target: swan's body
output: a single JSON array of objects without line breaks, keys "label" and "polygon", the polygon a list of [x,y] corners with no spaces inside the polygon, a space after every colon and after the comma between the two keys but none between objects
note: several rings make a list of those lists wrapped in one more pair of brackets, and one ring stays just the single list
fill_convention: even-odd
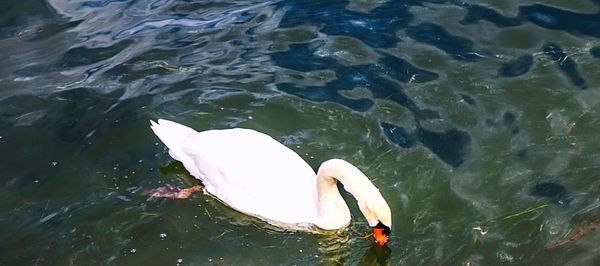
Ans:
[{"label": "swan's body", "polygon": [[348,162],[338,159],[334,159],[324,162],[316,175],[310,166],[296,153],[267,135],[253,130],[239,128],[198,132],[180,124],[165,120],[160,120],[156,123],[152,121],[152,129],[169,149],[169,154],[175,159],[181,161],[187,170],[204,184],[205,190],[231,207],[243,213],[254,216],[274,225],[290,229],[307,230],[313,225],[326,230],[339,229],[349,224],[351,218],[349,209],[336,187],[336,179],[341,181],[346,189],[357,199],[360,208],[369,224],[374,227],[379,223],[391,228],[391,213],[387,204],[377,189],[362,172]]}]

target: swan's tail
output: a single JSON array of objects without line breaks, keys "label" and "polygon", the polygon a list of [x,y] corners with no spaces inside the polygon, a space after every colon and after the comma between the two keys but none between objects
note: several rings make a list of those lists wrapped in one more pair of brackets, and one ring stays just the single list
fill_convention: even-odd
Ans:
[{"label": "swan's tail", "polygon": [[159,119],[157,123],[151,120],[151,128],[157,137],[167,146],[169,150],[169,154],[175,159],[183,162],[186,159],[182,148],[186,137],[197,132],[193,129],[175,122],[169,121],[170,120]]}]

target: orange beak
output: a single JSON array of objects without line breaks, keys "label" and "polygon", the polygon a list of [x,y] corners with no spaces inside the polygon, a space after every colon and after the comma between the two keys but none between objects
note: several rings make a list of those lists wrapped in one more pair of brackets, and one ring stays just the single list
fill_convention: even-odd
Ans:
[{"label": "orange beak", "polygon": [[384,229],[382,228],[373,228],[373,235],[377,244],[382,245],[386,244],[388,240],[388,236],[385,234],[384,233]]}]

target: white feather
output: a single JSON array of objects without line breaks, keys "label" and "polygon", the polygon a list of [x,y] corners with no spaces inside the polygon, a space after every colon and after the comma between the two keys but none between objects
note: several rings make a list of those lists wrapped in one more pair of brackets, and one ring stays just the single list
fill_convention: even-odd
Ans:
[{"label": "white feather", "polygon": [[[379,192],[362,172],[343,160],[331,160],[323,164],[319,171],[319,178],[312,169],[298,154],[267,135],[253,130],[240,128],[217,130],[210,130],[198,132],[190,128],[171,121],[160,119],[157,123],[151,122],[153,131],[169,149],[169,154],[175,159],[181,161],[187,170],[195,177],[201,180],[206,188],[206,191],[236,210],[262,219],[274,225],[292,229],[307,229],[312,225],[325,229],[337,229],[347,225],[350,221],[350,213],[335,184],[335,179],[340,180],[344,185],[358,200],[360,204],[374,203],[374,209],[363,213],[371,225],[373,220],[380,220],[391,227],[391,214],[387,205]],[[352,187],[359,183],[362,187]]]}]

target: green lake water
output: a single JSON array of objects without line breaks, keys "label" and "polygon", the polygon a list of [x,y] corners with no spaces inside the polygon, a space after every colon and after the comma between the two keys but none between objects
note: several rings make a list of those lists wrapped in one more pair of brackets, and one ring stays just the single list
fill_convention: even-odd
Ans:
[{"label": "green lake water", "polygon": [[[355,1],[45,0],[8,0],[0,3],[0,265],[600,265],[599,225],[600,203],[600,1]],[[393,214],[392,235],[387,247],[377,247],[363,235],[370,230],[350,194],[343,192],[354,220],[347,230],[328,235],[283,231],[237,212],[206,195],[195,195],[187,200],[149,199],[143,192],[168,183],[184,188],[197,182],[173,159],[149,128],[149,119],[168,118],[199,130],[244,127],[265,132],[300,154],[314,169],[329,158],[344,158],[364,171],[387,199]],[[555,246],[574,235],[580,227],[591,229],[577,240]]]}]

